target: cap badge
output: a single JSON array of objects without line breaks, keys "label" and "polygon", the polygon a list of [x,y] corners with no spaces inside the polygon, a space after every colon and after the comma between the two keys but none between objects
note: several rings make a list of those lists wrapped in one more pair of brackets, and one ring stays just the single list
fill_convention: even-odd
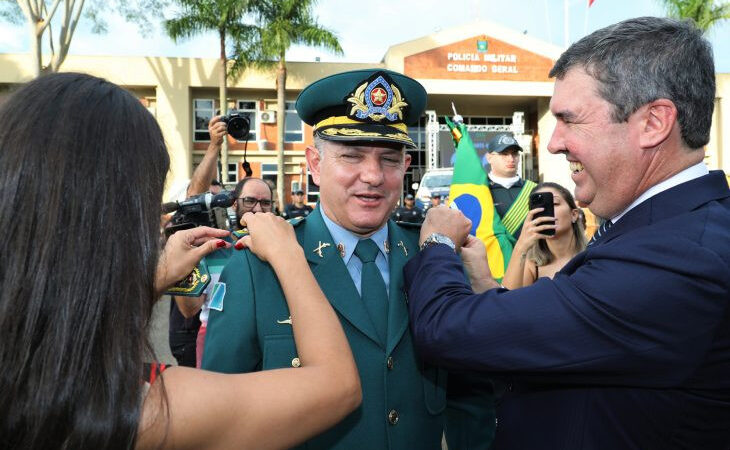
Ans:
[{"label": "cap badge", "polygon": [[512,137],[508,135],[503,135],[498,138],[498,140],[497,144],[502,145],[516,145],[518,144],[516,140]]},{"label": "cap badge", "polygon": [[381,74],[371,81],[365,81],[345,100],[353,105],[348,115],[352,118],[363,120],[369,119],[376,122],[380,122],[384,119],[391,122],[403,121],[403,109],[407,107],[408,103],[403,100],[399,88],[393,83],[383,74]]}]

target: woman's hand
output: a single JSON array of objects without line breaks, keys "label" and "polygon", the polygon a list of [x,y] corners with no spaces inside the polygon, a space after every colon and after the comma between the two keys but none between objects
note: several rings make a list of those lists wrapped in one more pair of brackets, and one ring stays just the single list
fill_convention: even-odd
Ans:
[{"label": "woman's hand", "polygon": [[535,214],[542,212],[545,208],[536,208],[529,211],[523,224],[519,239],[516,243],[514,248],[525,252],[534,245],[541,239],[551,239],[554,237],[540,233],[543,231],[556,228],[555,218],[549,216],[534,218]]},{"label": "woman's hand", "polygon": [[198,227],[190,229],[178,231],[169,237],[158,261],[155,283],[156,292],[160,294],[175,283],[188,276],[203,257],[216,250],[224,247],[229,248],[230,244],[220,239],[229,235],[229,231],[208,227]]},{"label": "woman's hand", "polygon": [[297,241],[293,227],[286,220],[269,212],[265,213],[256,213],[246,212],[241,219],[241,224],[248,229],[249,234],[241,238],[236,244],[236,249],[248,248],[261,259],[273,264],[275,258],[289,258],[296,252],[303,253],[301,247]]}]

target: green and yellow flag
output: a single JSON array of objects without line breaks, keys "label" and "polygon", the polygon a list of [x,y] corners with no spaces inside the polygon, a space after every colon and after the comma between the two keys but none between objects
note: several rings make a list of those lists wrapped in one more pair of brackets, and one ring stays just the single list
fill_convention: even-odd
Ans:
[{"label": "green and yellow flag", "polygon": [[513,237],[506,229],[496,211],[487,182],[487,177],[464,123],[454,123],[447,117],[446,122],[450,129],[455,142],[456,152],[452,182],[450,190],[450,206],[458,209],[473,222],[470,233],[480,239],[485,243],[491,273],[498,281],[502,279],[511,256],[513,245],[515,241]]}]

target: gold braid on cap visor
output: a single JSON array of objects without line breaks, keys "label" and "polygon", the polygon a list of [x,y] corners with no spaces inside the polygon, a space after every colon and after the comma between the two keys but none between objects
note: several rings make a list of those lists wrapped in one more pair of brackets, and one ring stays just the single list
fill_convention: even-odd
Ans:
[{"label": "gold braid on cap visor", "polygon": [[[319,122],[313,127],[313,131],[316,131],[321,128],[325,127],[341,125],[356,125],[365,124],[365,122],[354,120],[349,118],[345,116],[334,116],[325,119]],[[407,128],[406,124],[402,123],[398,123],[394,124],[379,124],[394,128],[402,132],[407,134]]]}]

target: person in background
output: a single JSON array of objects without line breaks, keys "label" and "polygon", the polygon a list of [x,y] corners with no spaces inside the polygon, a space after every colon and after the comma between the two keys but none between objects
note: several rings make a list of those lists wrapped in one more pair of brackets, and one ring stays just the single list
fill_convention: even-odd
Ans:
[{"label": "person in background", "polygon": [[[536,186],[532,193],[549,192],[553,194],[555,217],[554,221],[549,217],[534,217],[542,208],[533,209],[528,213],[519,238],[514,247],[502,284],[505,288],[514,289],[532,284],[540,277],[552,278],[569,260],[585,249],[587,241],[580,210],[577,206],[571,193],[558,183],[544,182]],[[550,229],[555,230],[555,235],[547,236],[541,233]]]},{"label": "person in background", "polygon": [[488,184],[496,210],[505,227],[515,240],[519,238],[521,227],[527,215],[529,196],[537,184],[532,181],[522,179],[517,172],[522,148],[511,133],[499,133],[488,142],[486,158],[489,163]]},{"label": "person in background", "polygon": [[159,220],[164,182],[170,160],[157,122],[133,95],[110,82],[84,74],[60,73],[40,77],[19,88],[0,108],[0,224],[8,234],[0,245],[3,262],[0,266],[0,378],[4,381],[0,390],[2,447],[12,449],[175,449],[290,447],[330,427],[359,405],[361,394],[357,370],[339,320],[314,280],[291,226],[270,214],[246,214],[245,220],[251,234],[243,243],[276,270],[289,307],[301,368],[231,376],[180,367],[167,368],[150,384],[144,383],[143,352],[148,346],[145,330],[153,304],[160,293],[189,274],[200,258],[216,249],[231,246],[220,239],[230,232],[206,227],[178,231],[169,238],[163,252],[159,252]]},{"label": "person in background", "polygon": [[[209,314],[211,298],[221,273],[231,254],[231,248],[222,248],[204,258],[205,259],[211,279],[202,296],[197,297],[179,296],[174,296],[175,304],[186,324],[190,322],[197,325],[191,348],[185,353],[184,366],[201,368],[202,358]],[[249,177],[238,181],[233,193],[236,199],[233,206],[237,219],[234,229],[238,229],[244,214],[250,212],[271,212],[273,202],[272,193],[268,184],[261,179]],[[173,319],[171,312],[171,324]]]},{"label": "person in background", "polygon": [[424,220],[424,213],[422,209],[415,206],[415,200],[413,194],[407,194],[404,198],[404,205],[397,207],[393,214],[393,219],[397,222],[420,223]]},{"label": "person in background", "polygon": [[286,205],[285,210],[282,216],[287,219],[290,219],[298,217],[305,217],[311,213],[313,209],[312,207],[304,203],[304,194],[303,190],[298,190],[293,193],[293,203]]}]

